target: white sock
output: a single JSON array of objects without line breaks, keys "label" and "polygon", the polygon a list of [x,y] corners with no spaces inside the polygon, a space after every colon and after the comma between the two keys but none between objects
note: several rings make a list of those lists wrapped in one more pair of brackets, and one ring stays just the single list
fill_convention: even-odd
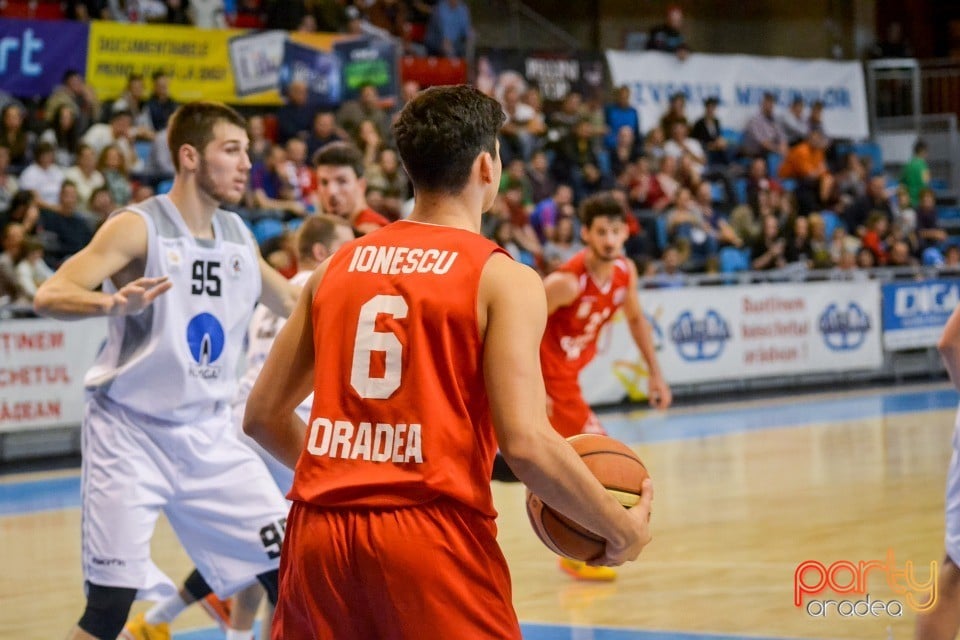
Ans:
[{"label": "white sock", "polygon": [[226,640],[254,640],[254,634],[253,630],[242,630],[228,629],[226,632]]},{"label": "white sock", "polygon": [[159,602],[149,609],[145,615],[146,622],[150,624],[170,623],[188,606],[178,593],[169,597],[165,600]]}]

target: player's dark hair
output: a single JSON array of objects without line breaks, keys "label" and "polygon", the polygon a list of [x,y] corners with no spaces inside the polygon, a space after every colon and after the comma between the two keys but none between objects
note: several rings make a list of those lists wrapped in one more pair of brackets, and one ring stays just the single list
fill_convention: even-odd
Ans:
[{"label": "player's dark hair", "polygon": [[580,221],[586,229],[590,229],[594,220],[600,217],[604,217],[616,220],[625,220],[626,215],[622,203],[610,192],[600,192],[583,200],[580,205],[579,214]]},{"label": "player's dark hair", "polygon": [[495,156],[497,135],[505,119],[500,103],[470,85],[433,87],[421,92],[404,107],[393,127],[394,136],[402,163],[416,190],[453,195],[459,194],[466,185],[477,156],[485,151]]},{"label": "player's dark hair", "polygon": [[328,143],[317,150],[313,157],[313,167],[327,166],[351,168],[358,179],[364,176],[364,161],[362,152],[354,144],[339,141]]},{"label": "player's dark hair", "polygon": [[349,228],[349,224],[346,220],[330,215],[319,214],[306,217],[297,231],[296,240],[298,255],[302,258],[312,257],[312,249],[315,244],[320,243],[329,250],[336,236],[337,227],[342,226]]},{"label": "player's dark hair", "polygon": [[175,169],[179,172],[179,150],[184,145],[193,146],[201,154],[205,148],[214,138],[214,126],[222,121],[246,130],[246,121],[237,111],[223,104],[211,102],[198,101],[182,105],[171,116],[168,127],[168,140],[170,152]]}]

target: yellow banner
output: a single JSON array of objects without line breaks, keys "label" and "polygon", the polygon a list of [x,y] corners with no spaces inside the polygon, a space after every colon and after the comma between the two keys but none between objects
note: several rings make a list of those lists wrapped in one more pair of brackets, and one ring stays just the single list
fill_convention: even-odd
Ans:
[{"label": "yellow banner", "polygon": [[[281,103],[276,80],[283,54],[283,44],[288,34],[278,31],[258,32],[234,29],[220,30],[203,30],[190,27],[163,25],[136,25],[94,21],[91,25],[87,72],[87,78],[102,100],[116,99],[124,90],[128,75],[135,72],[144,74],[149,90],[151,74],[158,69],[166,70],[171,76],[170,87],[171,95],[180,102],[202,99],[234,104],[276,105]],[[329,36],[321,36],[318,41],[333,41]]]}]

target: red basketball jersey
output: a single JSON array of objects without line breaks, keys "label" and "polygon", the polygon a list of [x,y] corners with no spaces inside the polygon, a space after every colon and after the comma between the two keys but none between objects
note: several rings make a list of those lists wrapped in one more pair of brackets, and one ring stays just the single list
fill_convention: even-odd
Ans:
[{"label": "red basketball jersey", "polygon": [[624,302],[630,282],[630,272],[625,258],[618,258],[615,262],[611,278],[603,287],[599,286],[588,273],[585,263],[586,248],[557,269],[558,271],[572,274],[577,278],[580,293],[574,301],[568,305],[555,310],[548,318],[540,350],[541,364],[545,378],[577,377],[579,373],[595,356],[597,339],[601,329]]},{"label": "red basketball jersey", "polygon": [[353,226],[358,227],[364,224],[375,224],[381,226],[381,227],[390,224],[390,221],[385,217],[372,209],[368,208],[361,211],[356,217],[353,222]]},{"label": "red basketball jersey", "polygon": [[315,352],[314,399],[305,447],[298,462],[290,498],[328,507],[394,507],[418,505],[445,495],[488,515],[495,516],[489,480],[497,445],[491,421],[482,368],[482,343],[477,322],[477,298],[481,272],[488,258],[500,248],[478,234],[443,226],[400,221],[343,246],[333,257],[311,303]]}]

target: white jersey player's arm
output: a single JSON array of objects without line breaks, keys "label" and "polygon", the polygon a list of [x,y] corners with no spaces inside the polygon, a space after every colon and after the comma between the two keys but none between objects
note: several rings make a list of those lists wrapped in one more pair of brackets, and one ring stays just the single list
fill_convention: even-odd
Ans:
[{"label": "white jersey player's arm", "polygon": [[[106,315],[121,315],[137,313],[172,286],[166,277],[156,278],[141,277],[147,250],[148,234],[145,221],[135,213],[123,212],[108,219],[86,247],[66,261],[39,289],[34,300],[34,308],[38,314],[67,320]],[[124,272],[116,293],[112,294],[93,291],[107,279]]]},{"label": "white jersey player's arm", "polygon": [[956,388],[960,391],[960,304],[954,310],[947,322],[937,346],[950,378]]},{"label": "white jersey player's arm", "polygon": [[260,256],[259,264],[262,282],[261,302],[280,317],[287,318],[295,308],[300,291],[299,287],[292,284]]},{"label": "white jersey player's arm", "polygon": [[325,272],[328,263],[324,263],[313,273],[303,289],[292,314],[279,333],[246,402],[243,430],[279,461],[293,469],[302,450],[306,434],[306,425],[294,411],[313,390],[314,353],[312,311],[312,302],[317,285]]},{"label": "white jersey player's arm", "polygon": [[630,279],[623,308],[630,332],[647,365],[649,373],[649,400],[651,405],[659,409],[666,409],[672,404],[672,393],[663,376],[657,356],[651,327],[643,312],[639,299],[636,268],[632,260],[626,260],[630,274]]},{"label": "white jersey player's arm", "polygon": [[545,290],[547,303],[547,316],[551,315],[559,308],[569,305],[576,299],[580,292],[578,280],[574,274],[558,271],[547,276],[543,281],[543,286]]},{"label": "white jersey player's arm", "polygon": [[539,348],[547,317],[543,285],[534,271],[500,254],[494,254],[484,267],[478,300],[478,316],[484,339],[484,375],[498,442],[504,458],[517,477],[550,506],[607,540],[605,554],[595,563],[615,565],[635,559],[650,539],[648,524],[652,487],[647,480],[643,487],[643,498],[636,507],[626,510],[601,485],[568,443],[550,426],[546,413],[546,396],[540,364]]}]

